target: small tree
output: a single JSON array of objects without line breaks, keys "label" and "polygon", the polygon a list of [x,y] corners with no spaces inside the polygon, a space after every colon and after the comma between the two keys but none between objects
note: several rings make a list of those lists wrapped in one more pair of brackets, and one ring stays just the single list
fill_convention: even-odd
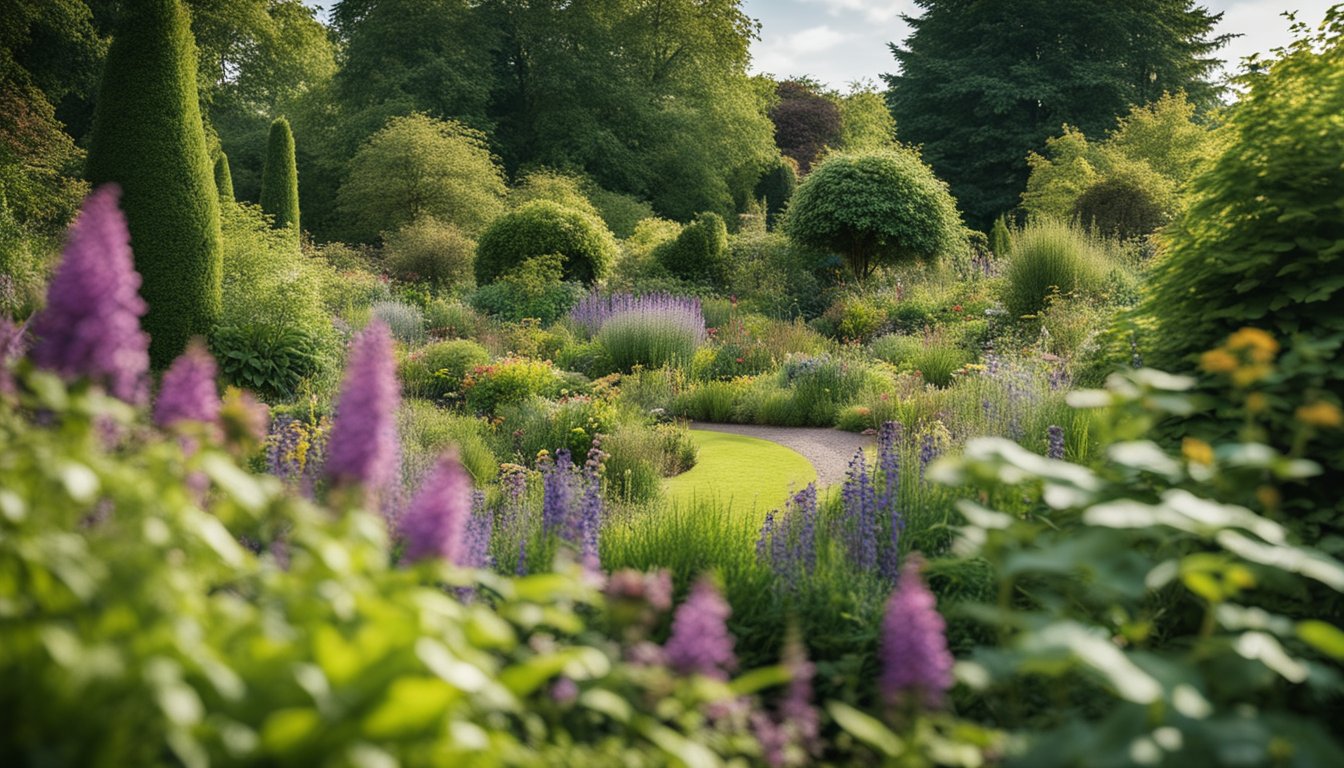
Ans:
[{"label": "small tree", "polygon": [[187,13],[179,0],[134,0],[124,3],[123,15],[107,57],[94,118],[87,168],[88,180],[94,184],[117,183],[123,189],[122,204],[132,238],[136,270],[142,275],[141,294],[149,306],[143,325],[151,337],[150,357],[154,367],[165,367],[184,349],[190,337],[209,334],[221,310],[222,257],[219,193],[215,184],[198,101],[196,53]]},{"label": "small tree", "polygon": [[1132,173],[1104,179],[1087,188],[1074,203],[1073,214],[1085,227],[1098,234],[1126,239],[1151,234],[1160,228],[1170,219],[1170,215],[1151,188]]},{"label": "small tree", "polygon": [[990,251],[998,258],[1006,258],[1011,248],[1012,236],[1006,222],[1005,216],[1001,214],[996,218],[988,239]]},{"label": "small tree", "polygon": [[480,233],[503,210],[507,189],[502,171],[490,151],[484,134],[454,121],[442,121],[419,113],[392,119],[360,148],[352,160],[349,175],[337,194],[340,207],[351,220],[352,236],[371,241],[381,232],[390,232],[427,215],[453,225],[470,235]]},{"label": "small tree", "polygon": [[787,207],[798,186],[798,164],[791,158],[782,154],[764,173],[757,182],[754,192],[755,196],[765,200],[768,225],[773,226]]},{"label": "small tree", "polygon": [[396,278],[406,281],[425,281],[439,288],[450,288],[470,280],[476,244],[455,227],[427,217],[411,223],[396,232],[385,235],[383,253],[388,270]]},{"label": "small tree", "polygon": [[231,203],[236,200],[228,157],[221,149],[217,154],[214,163],[214,175],[216,187],[221,201]]},{"label": "small tree", "polygon": [[288,121],[282,116],[272,122],[269,134],[267,152],[261,183],[260,202],[262,210],[273,217],[273,224],[278,229],[292,228],[297,239],[300,231],[300,210],[294,139]]},{"label": "small tree", "polygon": [[906,259],[931,259],[952,251],[964,243],[964,229],[954,201],[945,186],[912,150],[902,148],[867,153],[834,155],[815,168],[797,189],[785,221],[786,234],[800,244],[840,254],[857,280],[867,279],[878,266]]},{"label": "small tree", "polygon": [[563,279],[591,284],[605,275],[614,261],[617,248],[615,239],[600,219],[562,206],[549,200],[535,200],[495,220],[479,239],[475,269],[478,285],[491,283],[536,257],[554,254],[563,257]]},{"label": "small tree", "polygon": [[695,221],[683,228],[676,238],[661,245],[654,251],[655,258],[670,274],[686,280],[721,285],[728,280],[729,264],[728,233],[723,219],[715,213],[706,212],[699,215]]}]

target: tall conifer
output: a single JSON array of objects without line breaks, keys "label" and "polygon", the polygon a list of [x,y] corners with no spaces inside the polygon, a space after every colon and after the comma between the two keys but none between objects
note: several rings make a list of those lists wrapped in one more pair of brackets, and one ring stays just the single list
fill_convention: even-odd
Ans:
[{"label": "tall conifer", "polygon": [[129,225],[135,265],[143,280],[140,291],[149,308],[142,325],[151,337],[150,354],[153,365],[162,369],[184,350],[190,337],[207,334],[221,313],[222,252],[219,202],[198,101],[195,44],[181,0],[124,0],[121,20],[106,59],[95,115],[86,173],[93,184],[116,182],[122,189],[122,206]]},{"label": "tall conifer", "polygon": [[214,173],[215,181],[221,202],[235,202],[235,196],[229,163],[227,154],[220,150],[217,155],[214,164]]},{"label": "tall conifer", "polygon": [[294,141],[289,122],[283,117],[278,117],[271,124],[266,158],[261,183],[260,203],[263,211],[273,217],[277,229],[292,228],[297,239],[300,223],[300,215]]}]

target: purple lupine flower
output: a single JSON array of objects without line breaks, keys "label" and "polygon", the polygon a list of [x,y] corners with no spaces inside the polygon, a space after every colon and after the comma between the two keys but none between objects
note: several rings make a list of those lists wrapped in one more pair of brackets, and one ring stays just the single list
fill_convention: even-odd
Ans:
[{"label": "purple lupine flower", "polygon": [[932,461],[940,454],[933,432],[926,432],[922,438],[919,458],[920,466],[919,472],[921,481],[924,480],[927,468]]},{"label": "purple lupine flower", "polygon": [[781,722],[791,727],[804,750],[814,756],[819,754],[821,746],[820,730],[821,726],[819,711],[813,706],[813,680],[816,667],[809,661],[804,644],[795,635],[785,645],[783,663],[790,673],[791,678],[785,697],[780,705],[779,712]]},{"label": "purple lupine flower", "polygon": [[544,457],[538,462],[542,475],[543,498],[542,513],[542,530],[545,535],[550,535],[560,529],[569,521],[574,492],[571,455],[567,448],[556,451],[554,458]]},{"label": "purple lupine flower", "polygon": [[479,490],[472,490],[472,511],[466,527],[465,536],[465,544],[461,563],[464,567],[481,569],[493,567],[493,562],[490,553],[490,545],[493,532],[494,518],[490,510],[485,506],[485,494]]},{"label": "purple lupine flower", "polygon": [[1063,460],[1065,455],[1065,436],[1064,429],[1060,426],[1056,425],[1052,425],[1047,428],[1048,445],[1047,452],[1047,458],[1058,460]]},{"label": "purple lupine flower", "polygon": [[801,576],[814,572],[816,565],[816,546],[817,496],[815,484],[810,485],[790,497],[784,510],[768,513],[757,543],[757,557],[759,562],[768,563],[776,575],[782,579],[780,583],[791,591],[797,590]]},{"label": "purple lupine flower", "polygon": [[465,470],[453,454],[445,454],[429,472],[399,523],[400,531],[406,541],[405,558],[409,563],[434,558],[440,558],[456,565],[465,565],[466,548],[465,541],[468,522],[471,516],[471,481]]},{"label": "purple lupine flower", "polygon": [[899,507],[900,469],[900,451],[902,439],[902,427],[898,422],[888,421],[883,424],[879,432],[878,449],[878,467],[882,476],[883,490],[878,502],[879,512],[884,518],[887,535],[886,545],[882,549],[879,568],[882,575],[893,585],[899,577],[899,542],[905,526],[905,519]]},{"label": "purple lupine flower", "polygon": [[520,536],[519,541],[519,547],[517,563],[515,569],[515,575],[519,577],[527,575],[527,563],[526,544],[527,540],[526,536]]},{"label": "purple lupine flower", "polygon": [[35,340],[30,357],[38,367],[56,372],[67,379],[87,378],[106,387],[110,395],[139,405],[147,394],[149,336],[140,328],[140,319],[148,308],[138,292],[142,280],[134,268],[127,225],[118,205],[120,188],[110,184],[99,187],[84,202],[81,212],[71,227],[61,261],[49,285],[46,307],[34,318],[31,329]]},{"label": "purple lupine flower", "polygon": [[771,768],[784,768],[788,763],[788,749],[792,742],[787,724],[778,723],[765,712],[757,710],[749,715],[749,725],[752,733],[760,747],[763,762]]},{"label": "purple lupine flower", "polygon": [[604,513],[601,491],[601,477],[602,463],[607,455],[600,449],[600,438],[594,437],[581,475],[582,491],[577,512],[579,522],[581,562],[591,573],[600,570],[599,543],[600,529]]},{"label": "purple lupine flower", "polygon": [[385,323],[374,319],[352,342],[345,376],[327,446],[326,474],[339,484],[361,484],[368,490],[383,491],[395,477],[398,453],[396,414],[399,403],[399,387],[396,379],[390,331]]},{"label": "purple lupine flower", "polygon": [[153,414],[154,423],[161,428],[169,428],[180,422],[195,422],[211,424],[218,419],[221,403],[216,384],[217,367],[214,359],[199,340],[193,340],[182,355],[177,358],[164,374]]},{"label": "purple lupine flower", "polygon": [[937,611],[935,598],[920,577],[921,560],[912,556],[903,567],[899,582],[887,605],[882,627],[881,654],[882,671],[879,683],[881,693],[888,704],[896,705],[915,700],[922,706],[931,709],[941,705],[945,692],[951,688],[953,660],[946,643],[944,618]]},{"label": "purple lupine flower", "polygon": [[877,566],[876,492],[869,474],[866,458],[861,448],[851,460],[842,489],[843,514],[842,523],[847,550],[852,561],[860,571],[868,571]]},{"label": "purple lupine flower", "polygon": [[675,613],[670,637],[664,647],[668,664],[677,672],[683,675],[697,674],[724,681],[736,666],[733,637],[728,631],[726,622],[731,612],[729,606],[710,579],[703,576],[694,586],[690,595]]},{"label": "purple lupine flower", "polygon": [[767,562],[767,553],[773,551],[770,546],[773,541],[775,524],[775,511],[772,510],[766,514],[756,546],[756,554],[758,562]]}]

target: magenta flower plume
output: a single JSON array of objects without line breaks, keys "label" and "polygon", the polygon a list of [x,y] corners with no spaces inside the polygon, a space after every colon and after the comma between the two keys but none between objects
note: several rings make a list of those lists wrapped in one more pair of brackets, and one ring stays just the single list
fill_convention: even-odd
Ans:
[{"label": "magenta flower plume", "polygon": [[709,578],[701,578],[693,588],[691,594],[675,613],[671,633],[664,649],[668,663],[674,670],[683,675],[697,674],[720,680],[726,680],[729,673],[735,669],[734,640],[727,628],[726,621],[730,614],[730,607]]},{"label": "magenta flower plume", "polygon": [[219,416],[221,403],[216,384],[217,367],[214,359],[199,340],[192,342],[184,353],[178,357],[164,374],[153,414],[155,425],[165,429],[181,422],[215,423]]},{"label": "magenta flower plume", "polygon": [[471,482],[461,463],[451,454],[444,454],[428,474],[399,523],[400,531],[406,542],[405,557],[410,563],[438,557],[461,566],[467,553],[465,542],[468,523],[472,513]]},{"label": "magenta flower plume", "polygon": [[85,199],[82,210],[71,227],[61,261],[49,285],[46,308],[33,320],[32,331],[36,340],[30,355],[35,364],[69,379],[87,378],[106,387],[109,393],[128,402],[141,403],[147,393],[148,352],[149,338],[140,328],[140,319],[148,308],[138,292],[142,279],[134,269],[128,227],[118,205],[120,190],[114,185],[103,185]]},{"label": "magenta flower plume", "polygon": [[385,323],[375,319],[352,341],[347,367],[330,434],[325,470],[337,484],[362,484],[365,488],[380,490],[393,480],[396,472],[397,448],[396,414],[399,402],[399,389],[395,374],[390,331]]},{"label": "magenta flower plume", "polygon": [[881,693],[889,704],[897,704],[909,700],[918,700],[924,707],[932,709],[941,705],[945,692],[951,688],[953,660],[946,643],[944,618],[937,611],[935,599],[920,576],[921,561],[912,556],[903,567],[899,582],[887,605],[882,630],[881,651],[882,673],[880,680]]}]

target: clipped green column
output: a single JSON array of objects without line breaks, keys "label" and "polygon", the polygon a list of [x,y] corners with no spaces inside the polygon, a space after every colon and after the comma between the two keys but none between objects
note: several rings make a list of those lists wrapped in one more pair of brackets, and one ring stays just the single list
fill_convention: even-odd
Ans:
[{"label": "clipped green column", "polygon": [[214,175],[216,186],[221,202],[235,202],[235,196],[227,154],[221,150],[215,159],[214,168]]},{"label": "clipped green column", "polygon": [[292,228],[297,239],[300,229],[300,214],[294,140],[288,121],[282,116],[274,120],[270,128],[267,152],[261,183],[260,203],[263,211],[273,217],[275,228]]},{"label": "clipped green column", "polygon": [[118,183],[123,191],[121,202],[130,230],[135,266],[143,280],[140,292],[149,307],[142,324],[151,337],[151,364],[161,369],[184,350],[190,337],[209,333],[221,310],[222,252],[219,195],[215,183],[198,101],[195,44],[181,0],[124,0],[122,17],[106,59],[94,120],[86,175],[93,184]]}]

